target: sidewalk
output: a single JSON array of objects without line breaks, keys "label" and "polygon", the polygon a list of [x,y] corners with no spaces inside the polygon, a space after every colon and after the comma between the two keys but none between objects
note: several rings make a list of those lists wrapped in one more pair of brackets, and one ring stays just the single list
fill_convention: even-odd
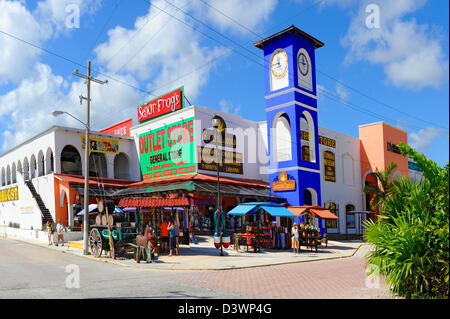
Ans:
[{"label": "sidewalk", "polygon": [[[65,243],[65,246],[60,246],[50,245],[34,240],[8,236],[10,238],[27,242],[36,245],[80,256],[101,262],[105,262],[138,269],[159,270],[220,270],[259,267],[284,264],[296,263],[350,257],[354,255],[364,256],[369,251],[370,247],[366,244],[359,241],[328,241],[328,248],[323,245],[318,247],[318,252],[311,251],[305,247],[301,250],[300,254],[295,254],[290,250],[261,250],[261,253],[256,253],[242,249],[238,253],[231,247],[223,250],[225,256],[220,256],[220,249],[216,249],[213,244],[213,236],[199,236],[199,244],[184,245],[180,245],[178,256],[174,255],[169,257],[167,253],[161,255],[152,263],[146,263],[144,260],[137,264],[133,257],[132,253],[127,253],[125,257],[119,257],[115,259],[103,254],[101,258],[96,258],[90,255],[87,256],[83,255],[82,246],[82,241]],[[0,238],[3,237],[0,233]]]}]

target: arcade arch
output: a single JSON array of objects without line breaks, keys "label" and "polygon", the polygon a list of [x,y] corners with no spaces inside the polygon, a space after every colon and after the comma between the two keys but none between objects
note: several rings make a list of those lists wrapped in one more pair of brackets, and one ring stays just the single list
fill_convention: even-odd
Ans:
[{"label": "arcade arch", "polygon": [[279,113],[274,119],[272,128],[273,136],[273,148],[274,160],[275,162],[288,161],[292,159],[292,149],[291,126],[290,121],[288,115],[285,113]]},{"label": "arcade arch", "polygon": [[80,154],[76,148],[74,146],[70,145],[66,145],[61,152],[61,173],[63,174],[82,175],[82,169],[81,158]]}]

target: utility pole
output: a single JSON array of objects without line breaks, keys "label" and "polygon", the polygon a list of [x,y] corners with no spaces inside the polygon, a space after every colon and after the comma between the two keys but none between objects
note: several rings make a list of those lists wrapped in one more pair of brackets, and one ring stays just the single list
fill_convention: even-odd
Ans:
[{"label": "utility pole", "polygon": [[107,83],[107,80],[103,81],[96,79],[91,76],[91,61],[88,61],[88,76],[78,73],[78,70],[73,71],[73,75],[86,79],[87,85],[87,97],[80,96],[80,101],[81,103],[83,98],[87,100],[86,116],[85,151],[85,168],[84,172],[85,176],[84,198],[83,235],[83,251],[84,255],[89,255],[89,239],[88,241],[89,233],[89,163],[90,143],[89,139],[90,121],[90,86],[91,80],[102,85]]}]

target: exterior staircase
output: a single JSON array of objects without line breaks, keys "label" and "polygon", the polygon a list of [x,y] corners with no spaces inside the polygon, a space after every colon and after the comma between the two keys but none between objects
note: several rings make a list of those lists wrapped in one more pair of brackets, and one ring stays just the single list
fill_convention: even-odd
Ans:
[{"label": "exterior staircase", "polygon": [[26,180],[25,183],[29,189],[37,203],[40,209],[42,217],[42,220],[43,224],[46,224],[48,220],[50,223],[54,223],[54,222],[49,210],[46,207],[41,197],[37,192],[33,184],[30,180]]}]

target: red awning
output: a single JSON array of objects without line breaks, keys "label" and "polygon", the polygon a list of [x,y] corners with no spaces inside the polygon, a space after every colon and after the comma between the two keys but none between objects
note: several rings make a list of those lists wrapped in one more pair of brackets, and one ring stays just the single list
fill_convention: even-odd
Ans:
[{"label": "red awning", "polygon": [[328,210],[320,206],[290,206],[286,208],[297,216],[303,215],[302,214],[307,211],[310,212],[313,216],[318,217],[324,219],[338,219],[338,217]]},{"label": "red awning", "polygon": [[309,211],[315,216],[324,219],[338,219],[338,217],[328,210],[324,209],[321,210],[317,209],[309,209]]},{"label": "red awning", "polygon": [[[113,179],[107,178],[89,177],[89,185],[95,186],[102,185],[105,187],[116,187],[114,188],[126,187],[133,182],[128,180]],[[83,176],[64,174],[54,174],[55,177],[61,181],[71,184],[75,184],[84,185],[85,183],[85,179]]]},{"label": "red awning", "polygon": [[[142,181],[130,184],[129,187],[137,187],[150,185],[157,184],[170,183],[186,181],[201,181],[208,182],[217,183],[217,177],[211,175],[196,173],[192,174],[188,174],[173,176]],[[263,181],[259,180],[246,179],[238,178],[220,177],[220,184],[226,184],[242,186],[261,187],[268,188],[269,184]]]},{"label": "red awning", "polygon": [[120,199],[118,206],[121,207],[175,207],[190,206],[189,198],[160,198],[144,197],[142,198],[124,198]]}]

